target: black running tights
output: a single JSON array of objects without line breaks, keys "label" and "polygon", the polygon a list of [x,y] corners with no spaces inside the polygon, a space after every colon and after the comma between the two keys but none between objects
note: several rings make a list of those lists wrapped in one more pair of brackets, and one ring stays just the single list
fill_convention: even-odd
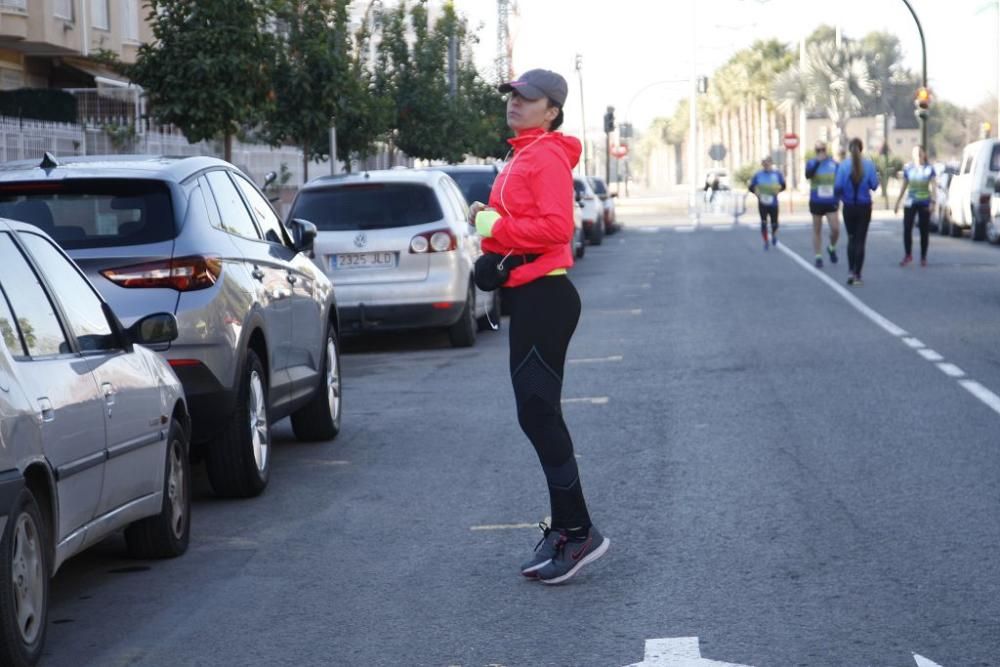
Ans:
[{"label": "black running tights", "polygon": [[779,224],[778,222],[779,210],[777,206],[764,206],[762,205],[758,207],[761,220],[761,233],[765,241],[768,237],[768,231],[767,227],[769,217],[772,235],[777,232]]},{"label": "black running tights", "polygon": [[921,258],[926,259],[928,250],[929,240],[930,211],[929,206],[919,205],[904,207],[904,248],[906,256],[912,256],[912,234],[915,218],[917,219],[919,227],[920,237]]},{"label": "black running tights", "polygon": [[850,273],[860,277],[865,257],[865,247],[869,224],[871,219],[872,209],[870,204],[845,204],[843,210],[844,221],[848,237],[848,257]]},{"label": "black running tights", "polygon": [[547,481],[550,499],[552,529],[589,528],[591,523],[581,486],[571,438],[563,418],[561,407],[562,380],[567,350],[581,313],[581,301],[575,288],[567,276],[548,276],[519,287],[506,289],[504,295],[510,310],[509,338],[510,354],[510,370],[520,426],[535,448]]}]

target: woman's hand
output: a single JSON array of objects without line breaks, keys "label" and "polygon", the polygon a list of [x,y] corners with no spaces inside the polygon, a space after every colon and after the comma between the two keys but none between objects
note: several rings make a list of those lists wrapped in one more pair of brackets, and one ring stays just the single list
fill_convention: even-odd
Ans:
[{"label": "woman's hand", "polygon": [[475,226],[475,220],[478,213],[489,208],[487,205],[477,201],[472,203],[469,210],[468,224]]}]

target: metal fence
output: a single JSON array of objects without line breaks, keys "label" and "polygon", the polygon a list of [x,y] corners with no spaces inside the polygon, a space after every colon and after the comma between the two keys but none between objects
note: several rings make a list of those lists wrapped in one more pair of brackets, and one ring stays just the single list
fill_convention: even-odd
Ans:
[{"label": "metal fence", "polygon": [[[184,135],[174,128],[112,123],[101,125],[66,124],[25,120],[0,116],[0,161],[40,159],[46,151],[56,156],[128,154],[223,157],[224,149],[222,141],[205,141],[190,143]],[[284,187],[296,189],[304,183],[303,155],[301,150],[290,146],[276,147],[233,140],[232,162],[259,183],[266,173],[272,171],[285,176]],[[351,170],[356,171],[414,165],[412,159],[383,145],[377,147],[373,154],[365,160],[351,160]],[[329,161],[312,161],[309,166],[309,179],[332,173]]]}]

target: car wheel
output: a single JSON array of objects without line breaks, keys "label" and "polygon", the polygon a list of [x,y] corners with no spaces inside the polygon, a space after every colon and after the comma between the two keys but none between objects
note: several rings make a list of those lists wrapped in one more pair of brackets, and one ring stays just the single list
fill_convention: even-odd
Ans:
[{"label": "car wheel", "polygon": [[334,330],[328,327],[323,362],[324,371],[319,386],[308,404],[291,415],[292,430],[299,441],[328,441],[337,437],[341,427],[342,391],[338,339]]},{"label": "car wheel", "polygon": [[502,308],[501,303],[501,290],[497,289],[491,292],[490,303],[487,314],[478,320],[478,327],[480,331],[493,330],[497,330],[501,327],[502,319],[501,312]]},{"label": "car wheel", "polygon": [[50,565],[46,526],[34,496],[26,487],[19,493],[0,544],[0,664],[23,667],[35,664],[41,656],[47,628]]},{"label": "car wheel", "polygon": [[986,239],[986,222],[978,220],[974,217],[972,221],[971,230],[971,238],[975,241],[982,241]]},{"label": "car wheel", "polygon": [[589,240],[591,245],[598,246],[602,244],[604,236],[604,226],[599,221],[595,221],[591,228],[591,232]]},{"label": "car wheel", "polygon": [[1000,228],[996,219],[991,217],[986,221],[985,225],[986,229],[985,228],[986,239],[992,244],[996,244],[1000,243]]},{"label": "car wheel", "polygon": [[163,491],[162,509],[159,514],[134,522],[125,529],[125,539],[131,557],[145,559],[177,557],[186,552],[189,543],[190,527],[190,466],[188,453],[189,449],[183,429],[176,420],[172,420],[168,434]]},{"label": "car wheel", "polygon": [[581,259],[585,256],[586,248],[586,239],[582,229],[574,234],[575,252],[575,256],[577,259]]},{"label": "car wheel", "polygon": [[219,438],[208,446],[205,453],[206,467],[211,485],[218,495],[226,497],[250,497],[258,495],[266,488],[269,479],[271,447],[271,426],[269,421],[266,376],[262,365],[256,353],[248,349],[237,400],[237,405],[229,423]]},{"label": "car wheel", "polygon": [[960,238],[963,233],[963,228],[949,219],[949,230],[950,236],[956,238]]},{"label": "car wheel", "polygon": [[948,213],[945,210],[940,216],[939,231],[942,236],[951,235],[951,227],[952,227]]},{"label": "car wheel", "polygon": [[470,347],[474,345],[476,340],[475,295],[475,291],[470,281],[467,298],[460,316],[458,320],[447,329],[452,346],[457,347]]}]

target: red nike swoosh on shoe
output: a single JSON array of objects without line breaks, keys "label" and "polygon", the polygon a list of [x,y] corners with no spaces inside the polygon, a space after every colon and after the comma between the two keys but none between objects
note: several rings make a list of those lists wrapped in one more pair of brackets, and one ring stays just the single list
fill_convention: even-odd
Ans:
[{"label": "red nike swoosh on shoe", "polygon": [[575,561],[579,560],[584,554],[588,551],[592,541],[592,538],[588,536],[587,540],[583,544],[579,549],[571,553],[571,558]]}]

